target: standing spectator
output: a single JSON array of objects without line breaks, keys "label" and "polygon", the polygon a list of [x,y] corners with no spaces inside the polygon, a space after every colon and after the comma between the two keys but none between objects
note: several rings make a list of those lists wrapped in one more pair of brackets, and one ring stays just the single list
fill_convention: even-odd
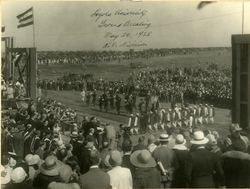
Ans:
[{"label": "standing spectator", "polygon": [[225,152],[222,156],[222,165],[224,170],[225,176],[225,186],[228,188],[250,188],[250,155],[246,152],[247,150],[245,145],[243,141],[242,140],[238,140],[233,142],[232,146],[232,150]]},{"label": "standing spectator", "polygon": [[168,134],[161,134],[160,137],[159,142],[160,140],[160,146],[155,149],[153,153],[153,156],[157,163],[157,164],[161,163],[163,167],[164,170],[168,173],[166,178],[163,174],[162,176],[163,176],[162,184],[166,186],[166,187],[170,187],[172,183],[173,178],[173,174],[176,167],[177,167],[177,163],[175,154],[173,150],[168,147],[168,144],[169,138]]},{"label": "standing spectator", "polygon": [[109,144],[109,148],[113,150],[115,146],[116,135],[116,131],[114,127],[115,126],[109,125],[111,124],[106,124],[105,127],[106,138]]},{"label": "standing spectator", "polygon": [[80,189],[80,186],[76,183],[71,181],[73,173],[73,172],[70,166],[66,165],[63,165],[59,170],[59,174],[61,181],[59,182],[52,182],[48,185],[48,189]]},{"label": "standing spectator", "polygon": [[145,136],[141,135],[143,136],[140,136],[138,140],[138,144],[134,146],[132,152],[136,151],[137,150],[143,150],[148,148],[145,146]]},{"label": "standing spectator", "polygon": [[39,171],[39,169],[40,157],[37,155],[28,154],[27,156],[26,154],[25,161],[29,167],[28,166],[29,170],[28,174],[29,176],[29,178],[32,182],[33,180],[37,175]]},{"label": "standing spectator", "polygon": [[185,163],[187,158],[188,152],[188,150],[186,146],[185,147],[186,141],[183,136],[184,135],[178,134],[176,137],[175,146],[173,147],[174,153],[175,151],[178,166],[174,173],[172,187],[175,188],[185,188],[187,187],[187,183],[186,178],[184,173],[185,171]]},{"label": "standing spectator", "polygon": [[130,170],[132,174],[132,178],[134,173],[134,168],[130,161],[131,152],[132,148],[132,144],[131,140],[126,139],[126,140],[123,141],[122,148],[123,155],[122,160],[122,167],[126,167],[126,168],[130,169]]},{"label": "standing spectator", "polygon": [[186,175],[189,186],[189,187],[200,188],[214,188],[215,186],[215,182],[213,178],[214,173],[218,174],[218,179],[220,182],[220,186],[224,186],[223,175],[223,171],[220,162],[216,157],[216,155],[209,151],[205,149],[205,144],[207,144],[208,140],[208,139],[204,137],[204,133],[201,131],[196,131],[195,133],[194,131],[194,136],[193,140],[190,141],[192,145],[192,149],[189,153],[187,159],[185,171],[186,171]]},{"label": "standing spectator", "polygon": [[113,151],[112,153],[111,151],[109,162],[112,167],[113,167],[108,173],[110,177],[110,180],[112,188],[123,189],[132,189],[133,185],[132,176],[130,170],[127,168],[125,168],[121,167],[122,161],[122,156],[120,152],[118,151]]},{"label": "standing spectator", "polygon": [[13,149],[17,156],[22,160],[24,156],[24,137],[23,132],[25,129],[23,124],[19,125],[18,124],[17,128],[14,129],[13,136]]},{"label": "standing spectator", "polygon": [[151,134],[148,138],[148,149],[150,153],[153,153],[154,151],[157,147],[158,146],[154,143],[156,142],[154,135]]},{"label": "standing spectator", "polygon": [[147,150],[138,150],[132,153],[130,158],[131,162],[135,167],[135,171],[133,183],[133,187],[136,188],[160,188],[161,184],[161,176],[159,171],[156,167],[156,162],[149,151]]},{"label": "standing spectator", "polygon": [[37,189],[47,189],[48,185],[52,182],[59,182],[60,180],[59,173],[60,165],[58,160],[53,156],[48,156],[45,160],[41,167],[41,171],[34,180],[33,183],[33,187]]},{"label": "standing spectator", "polygon": [[[81,176],[80,179],[80,184],[82,189],[98,189],[96,188],[110,189],[110,178],[108,174],[102,171],[99,167],[100,161],[101,161],[100,156],[97,150],[94,150],[90,152],[90,163],[91,165],[89,171]],[[98,180],[98,181],[96,180],[97,178]]]}]

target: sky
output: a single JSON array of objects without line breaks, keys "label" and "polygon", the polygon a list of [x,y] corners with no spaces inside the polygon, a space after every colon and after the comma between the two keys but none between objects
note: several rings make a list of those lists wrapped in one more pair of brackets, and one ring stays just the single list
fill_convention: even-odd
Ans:
[{"label": "sky", "polygon": [[[17,15],[32,7],[34,10],[34,19],[35,45],[38,50],[58,50],[62,51],[101,50],[127,50],[132,48],[136,49],[159,48],[176,48],[199,47],[206,47],[231,46],[231,34],[241,34],[242,28],[242,2],[218,2],[210,4],[200,10],[196,9],[199,2],[127,2],[98,2],[60,1],[49,2],[45,1],[36,1],[32,2],[26,1],[2,1],[2,23],[5,27],[5,31],[2,36],[14,36],[14,47],[33,47],[33,26],[17,29]],[[150,23],[150,27],[146,28],[142,27],[124,27],[120,28],[110,27],[98,27],[102,20],[115,24],[123,23],[127,21],[137,23],[141,22]],[[250,22],[246,19],[250,17],[250,2],[245,2],[245,12],[244,33],[250,33]],[[127,16],[113,15],[116,10],[121,10],[124,12],[140,12],[144,11],[145,15],[142,17],[131,15]],[[107,42],[112,42],[111,38],[107,37],[108,34],[119,35],[116,46],[108,46],[104,47]],[[101,13],[111,13],[112,17],[104,16],[95,22],[97,17],[91,16],[98,8]],[[136,35],[141,32],[145,32],[143,37],[138,38]],[[127,46],[130,44],[145,44],[141,46]],[[120,37],[124,33],[129,33],[129,37]]]}]

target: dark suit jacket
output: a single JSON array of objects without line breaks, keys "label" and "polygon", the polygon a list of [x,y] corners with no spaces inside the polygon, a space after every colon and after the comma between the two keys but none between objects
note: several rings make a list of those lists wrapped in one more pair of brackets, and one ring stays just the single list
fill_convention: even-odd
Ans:
[{"label": "dark suit jacket", "polygon": [[225,177],[225,186],[228,188],[250,188],[250,154],[245,153],[238,151],[228,151],[222,155],[222,163],[224,171]]},{"label": "dark suit jacket", "polygon": [[216,173],[218,175],[220,182],[220,186],[224,185],[224,177],[222,167],[220,161],[215,154],[203,148],[198,149],[198,148],[189,152],[186,163],[185,168],[186,175],[189,185],[189,187],[196,188],[214,188],[215,186],[215,182],[212,176]]},{"label": "dark suit jacket", "polygon": [[110,183],[110,179],[109,175],[100,169],[98,168],[90,168],[90,170],[85,174],[81,176],[80,177],[80,184],[82,189],[110,189],[111,187]]}]

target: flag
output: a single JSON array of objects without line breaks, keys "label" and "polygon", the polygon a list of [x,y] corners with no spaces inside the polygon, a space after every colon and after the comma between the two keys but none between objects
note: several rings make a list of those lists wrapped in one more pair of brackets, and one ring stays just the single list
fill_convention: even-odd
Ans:
[{"label": "flag", "polygon": [[5,26],[1,26],[1,31],[2,33],[5,32]]},{"label": "flag", "polygon": [[217,1],[202,1],[198,4],[197,9],[201,9],[205,6],[212,3],[215,3]]},{"label": "flag", "polygon": [[22,13],[18,15],[17,14],[18,23],[17,28],[25,27],[33,24],[34,23],[33,16],[33,7],[31,7],[31,8]]}]

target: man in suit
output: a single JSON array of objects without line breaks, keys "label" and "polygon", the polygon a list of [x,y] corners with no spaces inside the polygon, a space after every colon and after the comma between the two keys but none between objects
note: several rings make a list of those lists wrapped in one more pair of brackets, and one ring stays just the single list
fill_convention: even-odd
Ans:
[{"label": "man in suit", "polygon": [[195,131],[194,134],[193,139],[190,141],[192,145],[189,153],[186,160],[186,163],[184,171],[185,171],[188,184],[188,187],[195,188],[215,188],[215,185],[214,174],[216,174],[218,181],[218,185],[220,186],[224,186],[224,175],[220,161],[218,157],[213,153],[209,151],[205,148],[206,143],[207,145],[208,139],[203,135],[205,134],[201,131]]},{"label": "man in suit", "polygon": [[99,166],[101,160],[99,152],[96,150],[94,150],[90,152],[90,161],[91,165],[89,171],[85,174],[80,177],[80,184],[82,189],[98,189],[96,188],[110,189],[111,187],[110,183],[110,179],[109,175],[100,169]]}]

